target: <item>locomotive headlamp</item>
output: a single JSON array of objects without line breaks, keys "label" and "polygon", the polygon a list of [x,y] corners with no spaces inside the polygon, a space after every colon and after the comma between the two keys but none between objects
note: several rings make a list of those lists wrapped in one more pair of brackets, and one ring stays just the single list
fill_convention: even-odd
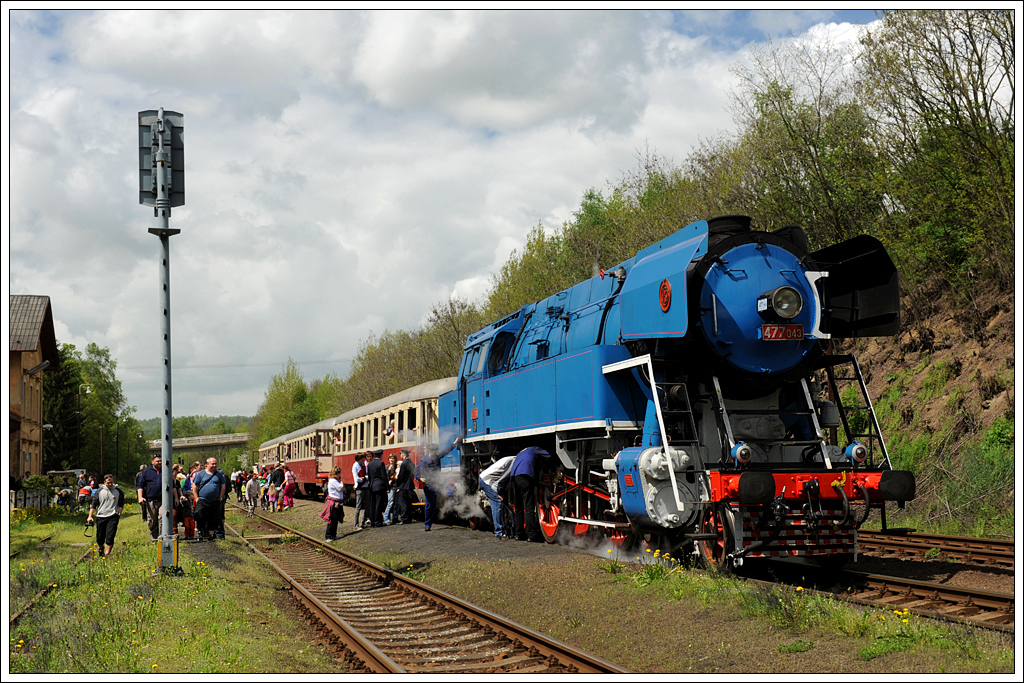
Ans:
[{"label": "locomotive headlamp", "polygon": [[794,318],[801,312],[803,305],[802,297],[797,290],[789,286],[780,286],[761,295],[757,301],[757,312],[767,319],[771,319],[774,315],[784,320],[789,320]]}]

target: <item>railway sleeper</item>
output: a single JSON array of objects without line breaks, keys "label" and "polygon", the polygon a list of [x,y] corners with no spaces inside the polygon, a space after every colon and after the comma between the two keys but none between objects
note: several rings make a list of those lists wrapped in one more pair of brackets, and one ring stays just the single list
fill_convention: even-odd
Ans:
[{"label": "railway sleeper", "polygon": [[468,648],[474,650],[488,648],[478,655],[494,657],[507,656],[509,652],[506,644],[496,640],[481,642],[464,645],[460,644],[441,646],[440,647],[399,642],[389,642],[380,644],[378,648],[387,654],[394,652],[396,661],[413,660],[421,659],[428,654],[441,652],[464,653]]},{"label": "railway sleeper", "polygon": [[465,653],[453,653],[451,658],[434,657],[401,658],[394,660],[404,665],[421,666],[445,662],[447,672],[463,672],[502,669],[512,666],[516,667],[526,664],[536,664],[536,658],[523,655],[513,655],[505,657],[490,655],[477,657],[469,661]]}]

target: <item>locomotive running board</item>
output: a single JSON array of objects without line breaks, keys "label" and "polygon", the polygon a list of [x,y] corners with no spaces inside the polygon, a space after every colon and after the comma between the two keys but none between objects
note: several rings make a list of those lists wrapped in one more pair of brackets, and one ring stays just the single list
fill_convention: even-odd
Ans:
[{"label": "locomotive running board", "polygon": [[[662,450],[671,465],[671,460],[667,450],[669,443],[663,417],[660,398],[659,398],[655,379],[652,360],[649,353],[644,355],[602,366],[602,374],[606,375],[639,367],[647,367],[647,379],[651,392],[651,396],[655,406],[662,444]],[[674,467],[668,465],[667,469],[672,483],[672,491],[677,510],[681,515],[684,508],[684,502],[680,498],[678,481],[675,474]]]}]

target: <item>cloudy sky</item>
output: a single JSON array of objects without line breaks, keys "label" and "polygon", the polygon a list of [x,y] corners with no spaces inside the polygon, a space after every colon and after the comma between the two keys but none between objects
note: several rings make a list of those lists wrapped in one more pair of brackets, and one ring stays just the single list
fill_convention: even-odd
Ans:
[{"label": "cloudy sky", "polygon": [[9,254],[9,293],[50,296],[57,338],[84,348],[89,341],[111,349],[129,402],[141,419],[158,415],[162,407],[159,247],[152,210],[138,204],[138,111],[163,108],[185,114],[186,204],[172,212],[171,267],[174,415],[255,414],[272,375],[290,358],[300,362],[307,381],[331,372],[344,376],[360,342],[372,332],[417,327],[432,304],[454,295],[479,300],[491,276],[538,222],[553,229],[570,217],[587,188],[606,189],[636,164],[637,152],[646,145],[663,158],[682,162],[700,138],[729,130],[730,69],[765,40],[829,35],[847,41],[875,17],[874,11],[529,12],[278,12],[196,11],[55,13],[21,10],[15,2],[9,20],[8,120],[4,122],[4,245]]}]

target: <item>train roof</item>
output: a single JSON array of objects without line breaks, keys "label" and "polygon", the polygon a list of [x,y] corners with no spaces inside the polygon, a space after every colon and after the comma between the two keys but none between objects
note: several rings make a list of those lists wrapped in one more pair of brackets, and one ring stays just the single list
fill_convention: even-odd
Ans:
[{"label": "train roof", "polygon": [[448,377],[423,383],[346,412],[338,416],[329,418],[267,441],[260,445],[260,449],[286,442],[319,429],[331,429],[337,424],[349,421],[387,408],[402,403],[428,398],[435,398],[456,388],[457,382],[456,377]]}]

